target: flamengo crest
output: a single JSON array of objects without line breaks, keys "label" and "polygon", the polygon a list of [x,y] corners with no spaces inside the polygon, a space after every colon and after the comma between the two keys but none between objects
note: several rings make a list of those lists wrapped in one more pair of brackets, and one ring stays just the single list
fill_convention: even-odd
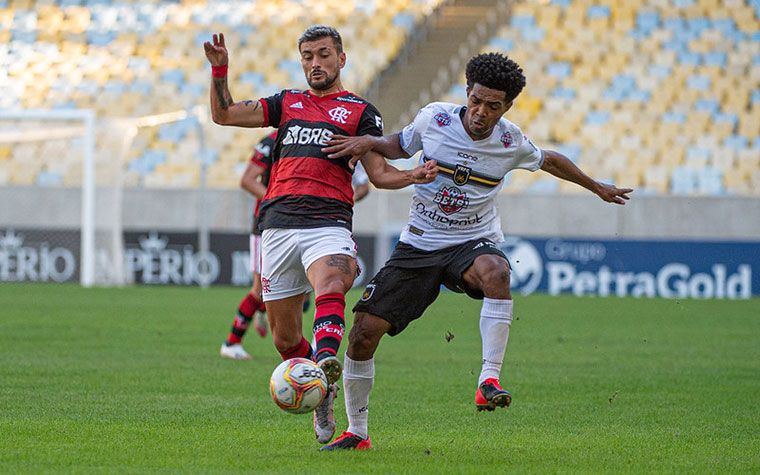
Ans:
[{"label": "flamengo crest", "polygon": [[328,111],[328,113],[333,121],[343,124],[345,124],[348,117],[352,112],[342,106],[338,106]]}]

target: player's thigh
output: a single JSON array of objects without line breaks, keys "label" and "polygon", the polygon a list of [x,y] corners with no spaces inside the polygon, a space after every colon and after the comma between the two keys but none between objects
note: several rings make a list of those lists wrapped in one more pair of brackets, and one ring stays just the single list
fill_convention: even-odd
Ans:
[{"label": "player's thigh", "polygon": [[386,321],[391,325],[387,332],[391,336],[398,334],[406,328],[408,324],[422,315],[429,305],[433,303],[438,296],[443,275],[439,267],[405,268],[391,266],[385,266],[377,273],[367,285],[359,301],[353,308],[353,312],[371,314]]},{"label": "player's thigh", "polygon": [[262,256],[261,282],[262,290],[262,296],[264,301],[284,299],[307,292],[311,289],[302,264],[297,230],[287,229],[268,229],[263,231],[261,240]]},{"label": "player's thigh", "polygon": [[344,228],[334,227],[327,227],[304,230],[300,232],[303,268],[307,269],[308,278],[317,296],[332,292],[346,292],[352,285],[357,273],[356,254],[357,256],[356,245],[353,240],[350,231]]},{"label": "player's thigh", "polygon": [[462,244],[457,248],[451,257],[445,273],[444,285],[453,290],[466,293],[473,298],[480,299],[484,297],[504,299],[511,298],[509,288],[509,277],[510,267],[508,259],[500,249],[492,242],[486,239],[481,239]]}]

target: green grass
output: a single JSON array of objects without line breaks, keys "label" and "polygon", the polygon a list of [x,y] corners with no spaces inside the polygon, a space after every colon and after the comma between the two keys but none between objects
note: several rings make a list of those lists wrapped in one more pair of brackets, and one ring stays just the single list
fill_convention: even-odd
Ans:
[{"label": "green grass", "polygon": [[[376,355],[376,382],[371,397],[370,432],[375,449],[365,453],[320,453],[311,428],[311,415],[293,416],[278,410],[268,395],[268,377],[280,359],[270,341],[251,332],[244,342],[254,361],[231,361],[218,357],[219,346],[229,330],[236,306],[246,290],[238,288],[137,287],[124,289],[83,289],[77,286],[4,284],[0,286],[0,473],[71,472],[188,472],[359,473],[732,472],[760,472],[760,301],[650,300],[535,296],[519,297],[501,382],[513,393],[513,407],[490,413],[476,413],[473,398],[480,362],[479,303],[451,293],[443,294],[424,316],[398,337],[383,339]],[[346,429],[342,395],[335,406],[339,429]],[[359,294],[353,291],[346,300],[355,302]],[[445,332],[455,334],[447,343]]]}]

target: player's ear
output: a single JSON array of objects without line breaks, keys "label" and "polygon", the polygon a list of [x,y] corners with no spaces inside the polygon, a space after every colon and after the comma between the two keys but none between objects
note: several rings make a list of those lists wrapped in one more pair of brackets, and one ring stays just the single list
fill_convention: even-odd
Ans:
[{"label": "player's ear", "polygon": [[514,101],[515,100],[513,100],[506,104],[504,112],[505,113],[510,110],[513,105]]},{"label": "player's ear", "polygon": [[339,68],[341,68],[341,69],[345,66],[346,62],[346,56],[345,52],[341,52],[340,54],[339,52]]}]

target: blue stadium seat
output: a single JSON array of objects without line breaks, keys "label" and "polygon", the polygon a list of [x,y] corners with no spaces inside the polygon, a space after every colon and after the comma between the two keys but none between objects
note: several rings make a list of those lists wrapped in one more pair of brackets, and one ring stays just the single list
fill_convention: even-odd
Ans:
[{"label": "blue stadium seat", "polygon": [[682,112],[674,111],[666,111],[662,116],[662,121],[666,123],[673,123],[682,124],[686,122],[686,114]]},{"label": "blue stadium seat", "polygon": [[610,7],[606,5],[591,5],[587,10],[586,16],[590,19],[605,18],[610,18]]},{"label": "blue stadium seat", "polygon": [[700,91],[706,91],[710,89],[711,85],[711,77],[704,75],[691,75],[687,80],[687,86],[692,89]]},{"label": "blue stadium seat", "polygon": [[698,192],[710,195],[722,195],[725,191],[723,183],[723,175],[720,169],[713,167],[705,167],[697,172]]},{"label": "blue stadium seat", "polygon": [[670,189],[673,194],[691,194],[695,193],[697,189],[696,180],[696,171],[691,167],[685,165],[676,167],[672,170],[671,177],[671,185]]},{"label": "blue stadium seat", "polygon": [[556,78],[561,81],[567,78],[571,75],[572,71],[572,65],[568,62],[551,62],[546,65],[546,72],[547,74]]}]

